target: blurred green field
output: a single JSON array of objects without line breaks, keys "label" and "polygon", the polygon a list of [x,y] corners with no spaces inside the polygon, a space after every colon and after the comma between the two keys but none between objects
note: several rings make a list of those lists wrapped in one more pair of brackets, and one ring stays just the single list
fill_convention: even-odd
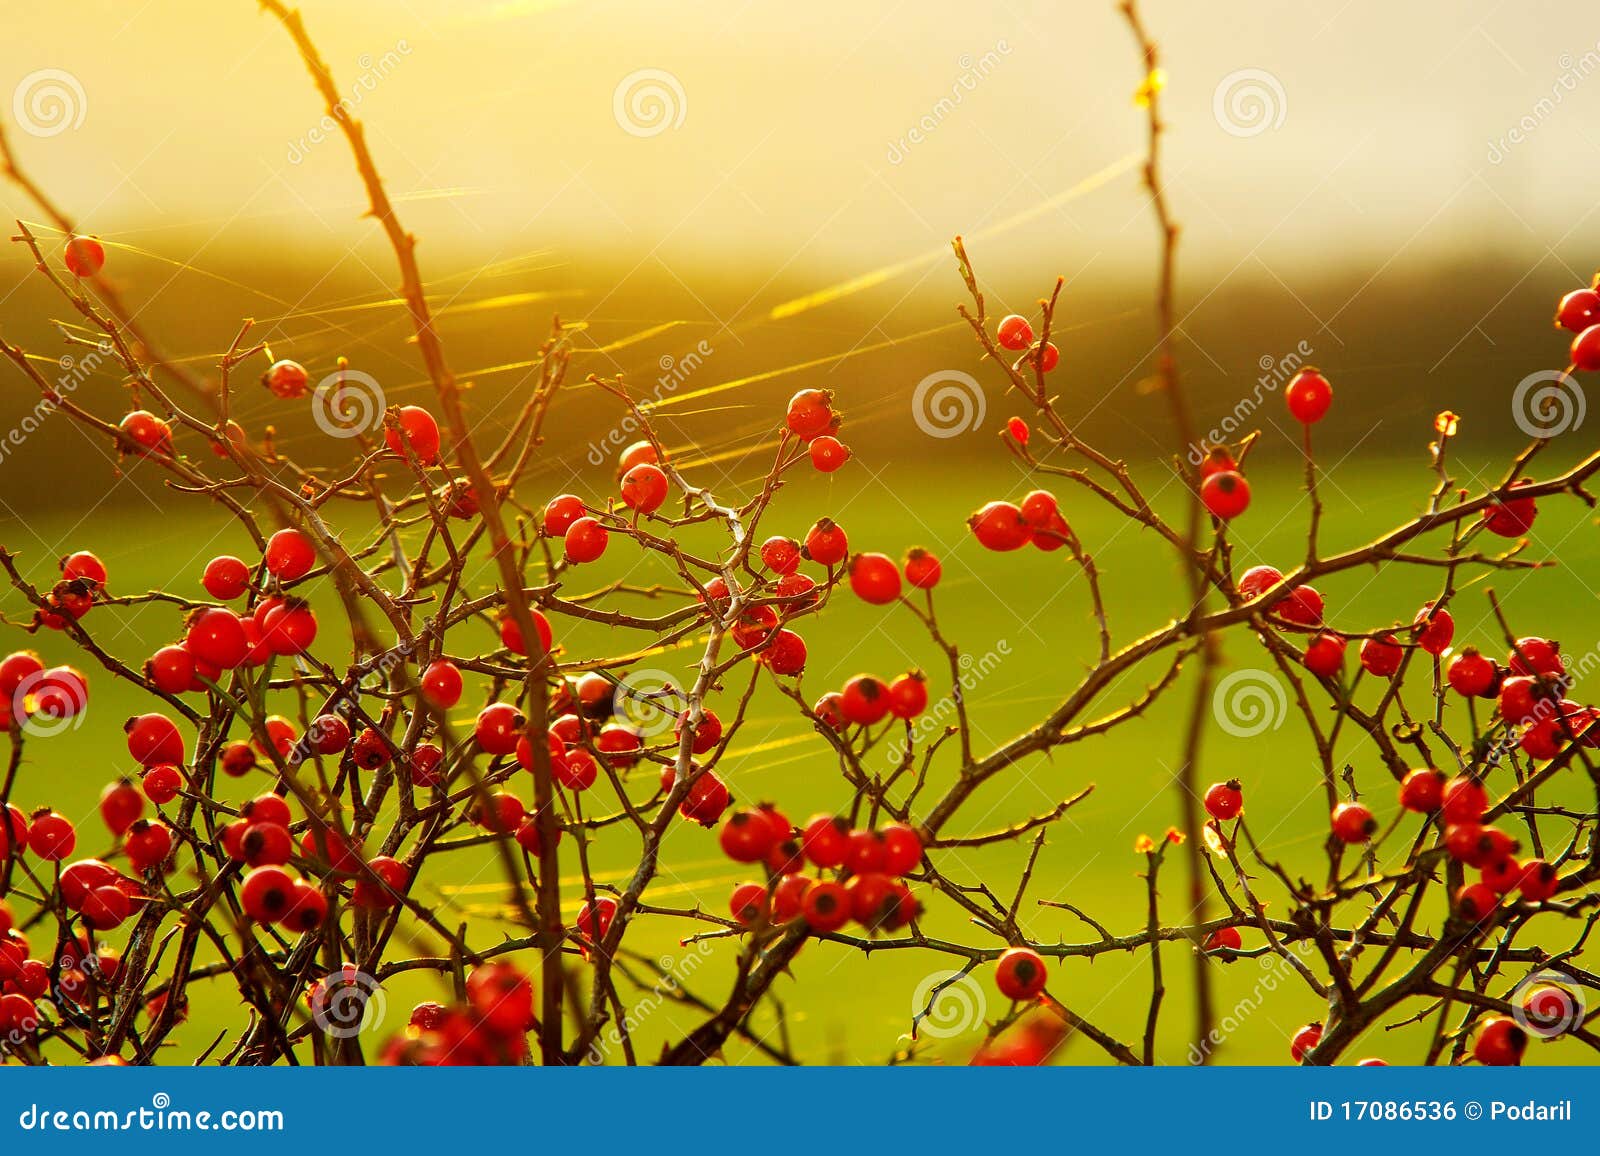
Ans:
[{"label": "blurred green field", "polygon": [[[908,450],[889,462],[859,460],[831,478],[807,473],[783,491],[762,533],[799,533],[824,512],[845,525],[854,548],[899,554],[916,543],[940,552],[946,568],[937,599],[942,625],[986,673],[968,695],[980,751],[1017,733],[1061,699],[1093,657],[1095,637],[1082,577],[1062,554],[985,555],[965,533],[963,516],[984,499],[1019,495],[1029,485],[998,453],[986,466],[941,469]],[[1121,934],[1142,925],[1145,893],[1133,841],[1143,832],[1157,836],[1180,817],[1171,785],[1187,698],[1187,677],[1139,722],[1017,767],[978,793],[946,832],[975,833],[1014,823],[1093,783],[1094,793],[1053,828],[1021,909],[1032,936],[1078,942],[1095,935],[1067,912],[1036,907],[1036,899],[1069,900]],[[775,990],[785,1015],[764,1004],[751,1023],[810,1062],[879,1063],[905,1048],[918,985],[955,962],[923,951],[856,952],[810,943]],[[120,594],[162,587],[198,596],[200,566],[215,553],[244,549],[243,537],[200,498],[166,499],[167,514],[140,501],[4,524],[0,536],[34,582],[46,582],[60,553],[93,548],[106,562]],[[1597,648],[1600,614],[1592,584],[1600,574],[1600,550],[1589,510],[1570,500],[1544,504],[1530,551],[1561,563],[1538,573],[1474,574],[1454,605],[1459,642],[1499,647],[1482,589],[1493,586],[1522,633],[1550,632],[1574,655]],[[1252,828],[1289,870],[1317,878],[1327,817],[1312,746],[1293,719],[1248,739],[1209,728],[1200,782],[1243,777]],[[26,808],[46,804],[85,820],[79,853],[102,852],[94,804],[104,783],[130,769],[119,722],[146,705],[130,687],[91,669],[91,702],[84,727],[29,745],[14,799]],[[843,806],[849,798],[824,742],[796,720],[771,685],[763,685],[724,770],[738,798],[775,800],[795,818]],[[1180,605],[1178,573],[1168,548],[1062,482],[1063,509],[1102,570],[1114,642],[1122,644],[1166,622]],[[950,690],[938,651],[903,610],[870,608],[845,595],[802,629],[811,653],[803,684],[810,699],[860,671],[928,670],[935,700]],[[1321,1014],[1316,998],[1282,968],[1214,962],[1218,1007],[1233,1024],[1214,1056],[1219,1063],[1284,1063],[1292,1030]],[[1411,462],[1344,460],[1324,483],[1326,551],[1360,542],[1419,511],[1433,481],[1420,450]],[[1149,958],[1143,953],[1056,966],[1050,989],[1076,1011],[1125,1041],[1139,1037],[1150,988]],[[1235,526],[1236,564],[1291,563],[1303,554],[1307,509],[1296,469],[1267,462],[1252,472],[1256,504]],[[1358,631],[1407,620],[1435,590],[1441,571],[1385,566],[1321,584],[1333,626]],[[724,910],[729,887],[746,874],[719,856],[713,833],[679,823],[668,840],[649,902]],[[429,870],[415,890],[449,925],[468,918],[478,939],[493,937],[504,884],[489,853],[469,852]],[[721,1003],[735,950],[727,939],[684,948],[689,922],[647,917],[625,943],[676,972],[699,998]],[[180,628],[175,608],[97,608],[85,623],[109,650],[135,665]],[[226,979],[195,985],[191,1019],[176,1035],[168,1062],[185,1062],[244,1013]],[[1170,944],[1160,1060],[1182,1064],[1189,1052],[1191,949]],[[960,881],[985,881],[1006,898],[1015,890],[1023,850],[1010,846],[939,852],[941,868]],[[639,993],[649,1006],[630,1026],[646,1059],[700,1021],[698,1012]],[[446,996],[437,979],[406,975],[387,985],[371,1043],[400,1028],[414,1001]],[[1372,751],[1347,732],[1341,752],[1383,821],[1394,813],[1392,789]],[[975,1016],[953,1005],[942,1010],[970,1027],[953,1035],[924,1036],[912,1062],[964,1063],[982,1032]],[[632,583],[667,576],[614,541],[607,559],[570,577],[571,592],[626,574]],[[568,659],[611,654],[639,644],[637,635],[556,623]],[[621,880],[637,846],[625,827],[608,827],[591,845],[597,879]],[[1416,1028],[1373,1033],[1352,1053],[1415,1063],[1426,1041]],[[985,945],[991,941],[937,901],[926,920],[931,932]],[[2,639],[7,649],[32,644],[51,662],[77,661],[60,636],[28,637],[11,625]],[[1162,878],[1163,921],[1182,921],[1182,861],[1173,855]],[[1095,715],[1131,701],[1163,667],[1153,664],[1110,690]],[[1224,647],[1229,670],[1267,667],[1254,640],[1237,634]],[[1578,1044],[1533,1048],[1529,1063],[1587,1062]],[[699,652],[687,647],[639,663],[682,675]],[[335,662],[335,607],[318,591],[324,627],[318,650]],[[1138,476],[1170,511],[1182,501],[1177,488],[1150,470]],[[708,466],[697,477],[724,489],[750,483],[760,467],[748,463],[720,482]],[[1061,1055],[1069,1064],[1106,1060],[1088,1041],[1072,1040]],[[768,1062],[749,1042],[734,1040],[724,1054],[729,1063]],[[27,620],[20,597],[8,591],[0,605],[11,624]],[[978,972],[991,1020],[1004,1010],[985,970]],[[601,493],[609,474],[603,467],[570,484]],[[260,777],[230,784],[240,800],[263,787]],[[1260,881],[1276,915],[1286,908],[1280,892]],[[1443,923],[1442,895],[1436,894],[1426,924]],[[538,484],[523,488],[530,506],[550,497]],[[735,675],[722,697],[732,700],[744,683]],[[1420,681],[1408,705],[1426,711]]]}]

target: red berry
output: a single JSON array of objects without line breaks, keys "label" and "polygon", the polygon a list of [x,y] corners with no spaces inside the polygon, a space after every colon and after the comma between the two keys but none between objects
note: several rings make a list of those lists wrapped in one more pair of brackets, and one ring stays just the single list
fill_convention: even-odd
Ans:
[{"label": "red berry", "polygon": [[[503,645],[513,653],[526,656],[528,650],[520,630],[513,616],[508,611],[499,619],[499,632]],[[542,650],[548,654],[553,644],[553,632],[549,621],[541,611],[530,607],[529,612],[540,640]]]},{"label": "red berry", "polygon": [[1225,471],[1211,475],[1202,484],[1200,493],[1202,501],[1213,516],[1225,522],[1245,512],[1250,502],[1250,487],[1243,475],[1233,471]]},{"label": "red berry", "polygon": [[1552,688],[1541,679],[1531,676],[1513,676],[1505,679],[1501,684],[1498,701],[1501,715],[1504,720],[1511,723],[1522,723],[1551,713],[1556,696]]},{"label": "red berry", "polygon": [[1571,347],[1571,360],[1575,368],[1584,371],[1600,371],[1600,323],[1586,328],[1573,339]]},{"label": "red berry", "polygon": [[760,556],[764,565],[780,576],[795,573],[801,561],[801,545],[791,537],[775,536],[765,540],[760,549]]},{"label": "red berry", "polygon": [[385,428],[385,441],[389,450],[396,455],[403,457],[407,446],[420,464],[427,466],[437,465],[439,458],[441,441],[439,428],[435,419],[427,410],[416,406],[401,406],[397,412],[398,429]]},{"label": "red berry", "polygon": [[280,399],[291,400],[304,397],[309,379],[309,375],[303,366],[293,360],[281,360],[271,365],[262,378],[262,384]]},{"label": "red berry", "polygon": [[918,716],[926,709],[928,698],[926,678],[921,672],[917,671],[898,676],[889,686],[889,711],[896,719],[909,720]]},{"label": "red berry", "polygon": [[135,410],[124,416],[119,424],[119,428],[134,444],[136,453],[143,455],[171,456],[173,452],[172,435],[170,425],[162,419],[144,410]]},{"label": "red berry", "polygon": [[1494,1016],[1486,1019],[1479,1031],[1473,1049],[1473,1056],[1478,1062],[1487,1066],[1520,1066],[1528,1041],[1527,1033],[1512,1017]]},{"label": "red berry", "polygon": [[1304,657],[1305,665],[1312,673],[1322,677],[1332,677],[1337,675],[1341,669],[1346,649],[1346,642],[1340,635],[1326,633],[1322,633],[1315,636],[1308,645]]},{"label": "red berry", "polygon": [[79,551],[62,558],[59,565],[62,578],[68,581],[80,579],[102,586],[108,581],[108,573],[102,561],[93,552]]},{"label": "red berry", "polygon": [[1018,506],[1006,501],[994,501],[986,504],[968,518],[968,524],[981,545],[988,549],[999,552],[1016,550],[1027,544],[1032,536],[1032,528],[1024,518]]},{"label": "red berry", "polygon": [[251,867],[286,865],[294,852],[294,840],[287,828],[279,823],[251,821],[239,839],[238,850],[244,862]]},{"label": "red berry", "polygon": [[804,546],[804,556],[825,566],[831,567],[844,560],[848,552],[848,541],[844,530],[829,518],[822,518],[807,533]]},{"label": "red berry", "polygon": [[618,906],[617,900],[609,896],[601,895],[585,903],[578,913],[576,923],[580,934],[592,944],[597,943],[605,938],[614,919]]},{"label": "red berry", "polygon": [[491,1031],[500,1035],[517,1035],[527,1031],[534,1021],[535,992],[528,978],[515,965],[502,961],[490,961],[476,968],[468,974],[465,986],[467,1000]]},{"label": "red berry", "polygon": [[27,838],[29,851],[47,862],[58,862],[70,855],[76,845],[76,834],[74,826],[65,816],[45,808],[31,817]]},{"label": "red berry", "polygon": [[1496,891],[1482,883],[1473,883],[1461,887],[1456,891],[1454,907],[1457,913],[1463,920],[1475,924],[1494,914],[1499,904],[1499,897]]},{"label": "red berry", "polygon": [[182,645],[171,645],[159,649],[144,665],[144,676],[157,690],[170,695],[175,695],[188,692],[195,683],[195,666],[189,651]]},{"label": "red berry", "polygon": [[160,764],[182,764],[185,760],[185,748],[183,738],[175,723],[165,716],[156,712],[129,719],[124,726],[129,753],[141,766],[148,767]]},{"label": "red berry", "polygon": [[1444,774],[1431,768],[1418,768],[1409,772],[1400,784],[1399,802],[1404,809],[1423,814],[1431,814],[1442,806],[1446,782]]},{"label": "red berry", "polygon": [[1024,947],[1011,947],[1000,956],[996,965],[996,984],[1002,994],[1013,1000],[1032,1000],[1042,992],[1048,980],[1048,972],[1044,961],[1036,952]]},{"label": "red berry", "polygon": [[996,325],[996,341],[1003,349],[1018,352],[1026,349],[1033,344],[1034,334],[1031,325],[1023,316],[1013,314],[1003,317]]},{"label": "red berry", "polygon": [[913,871],[920,865],[922,858],[922,842],[917,833],[910,827],[901,823],[889,823],[880,828],[878,832],[883,849],[882,871],[889,876],[903,876]]},{"label": "red berry", "polygon": [[1493,858],[1481,868],[1480,877],[1481,883],[1497,896],[1506,894],[1520,886],[1524,867],[1510,854]]},{"label": "red berry", "polygon": [[239,894],[241,905],[249,918],[259,923],[268,924],[279,922],[290,909],[295,879],[278,865],[256,867],[244,877]]},{"label": "red berry", "polygon": [[760,812],[748,808],[731,813],[725,821],[719,833],[719,844],[724,854],[737,862],[750,863],[763,861],[776,843],[776,836],[771,826]]},{"label": "red berry", "polygon": [[636,465],[648,463],[658,463],[661,459],[654,444],[647,439],[634,442],[623,449],[618,460],[617,474],[619,478]]},{"label": "red berry", "polygon": [[850,457],[850,452],[844,444],[830,435],[823,435],[815,438],[809,443],[809,452],[814,468],[823,473],[832,473],[846,463]]},{"label": "red berry", "polygon": [[491,792],[483,802],[479,803],[473,815],[473,821],[487,830],[499,833],[513,833],[519,829],[527,813],[520,799],[508,792]]},{"label": "red berry", "polygon": [[480,712],[475,723],[474,735],[480,747],[490,755],[508,755],[515,751],[517,739],[528,724],[526,718],[514,705],[506,703],[491,703]]},{"label": "red berry", "polygon": [[803,389],[794,394],[788,404],[785,423],[792,434],[807,441],[835,427],[836,419],[831,406],[832,396],[830,392],[813,389]]},{"label": "red berry", "polygon": [[1053,342],[1046,342],[1035,356],[1036,363],[1041,371],[1047,373],[1053,370],[1059,363],[1059,351]]},{"label": "red berry", "polygon": [[585,516],[574,521],[568,528],[564,537],[564,549],[567,560],[574,563],[586,563],[601,558],[608,545],[609,534],[604,525],[594,518]]},{"label": "red berry", "polygon": [[1377,823],[1369,809],[1358,803],[1341,803],[1334,808],[1332,814],[1332,829],[1335,837],[1345,844],[1359,844],[1368,842],[1377,829]]},{"label": "red berry", "polygon": [[183,645],[190,654],[205,663],[224,669],[234,669],[245,661],[250,646],[245,630],[237,616],[226,609],[212,608],[197,612],[190,620]]},{"label": "red berry", "polygon": [[440,769],[443,759],[443,753],[437,745],[430,743],[420,743],[411,754],[408,765],[412,782],[416,787],[425,789],[439,784],[442,780]]},{"label": "red berry", "polygon": [[759,883],[745,882],[735,886],[730,897],[729,910],[734,919],[747,926],[760,922],[766,917],[768,910],[768,892],[766,887]]},{"label": "red berry", "polygon": [[906,553],[903,563],[903,568],[906,580],[911,586],[920,589],[932,589],[937,586],[942,576],[942,566],[937,557],[923,547],[913,547]]},{"label": "red berry", "polygon": [[852,873],[881,872],[885,867],[887,852],[884,839],[878,831],[858,828],[850,831],[847,838],[847,848],[843,866]]},{"label": "red berry", "polygon": [[107,785],[102,791],[99,801],[99,811],[107,827],[113,835],[122,835],[143,815],[145,799],[129,780],[121,780]]},{"label": "red berry", "polygon": [[1006,428],[1007,432],[1019,445],[1026,446],[1030,440],[1031,432],[1026,422],[1020,416],[1013,416],[1007,420]]},{"label": "red berry", "polygon": [[356,766],[366,770],[375,770],[390,762],[391,752],[389,741],[383,733],[375,728],[367,727],[358,734],[349,748],[351,760]]},{"label": "red berry", "polygon": [[444,658],[433,661],[423,672],[420,681],[420,689],[423,697],[438,710],[448,710],[459,702],[463,688],[462,674],[455,664]]},{"label": "red berry", "polygon": [[1404,656],[1404,651],[1393,635],[1388,633],[1363,640],[1360,650],[1360,660],[1363,667],[1368,673],[1385,678],[1391,677],[1398,671]]},{"label": "red berry", "polygon": [[852,723],[869,726],[878,723],[890,713],[889,689],[881,680],[869,675],[857,675],[848,680],[842,689],[841,709],[845,717]]},{"label": "red berry", "polygon": [[1323,1033],[1323,1025],[1319,1023],[1312,1023],[1303,1027],[1296,1032],[1291,1041],[1291,1054],[1293,1061],[1298,1064],[1302,1062],[1306,1056],[1320,1044]]},{"label": "red berry", "polygon": [[[1503,501],[1488,507],[1484,515],[1486,528],[1492,533],[1502,537],[1515,538],[1526,534],[1535,520],[1537,513],[1536,500],[1530,497],[1509,497]],[[1512,484],[1509,490],[1513,491],[1531,484],[1526,478]],[[1597,333],[1596,345],[1600,345],[1600,333]]]},{"label": "red berry", "polygon": [[1560,301],[1555,321],[1557,326],[1579,334],[1600,322],[1600,293],[1592,288],[1580,288],[1565,295]]},{"label": "red berry", "polygon": [[1242,947],[1242,937],[1238,928],[1229,926],[1216,929],[1210,934],[1205,942],[1205,950],[1210,951],[1225,949],[1237,951]]},{"label": "red berry", "polygon": [[182,774],[178,767],[170,765],[159,765],[146,770],[141,779],[141,787],[148,799],[158,806],[166,804],[176,798],[184,785]]},{"label": "red berry", "polygon": [[1565,662],[1560,652],[1560,643],[1536,636],[1517,639],[1507,660],[1507,667],[1513,675],[1546,675],[1559,678],[1566,674]]},{"label": "red berry", "polygon": [[1431,601],[1419,610],[1414,620],[1414,626],[1420,627],[1416,634],[1417,645],[1427,653],[1437,656],[1448,648],[1453,639],[1455,628],[1453,618],[1447,609],[1435,608]]},{"label": "red berry", "polygon": [[584,503],[581,498],[571,494],[562,494],[551,500],[545,508],[543,516],[543,528],[546,535],[553,536],[563,536],[574,522],[585,515]]},{"label": "red berry", "polygon": [[0,661],[0,698],[9,701],[14,699],[23,683],[44,670],[43,663],[37,653],[25,650],[11,653]]},{"label": "red berry", "polygon": [[1224,472],[1237,472],[1237,461],[1226,447],[1216,446],[1209,449],[1199,466],[1199,475],[1202,481],[1214,474]]},{"label": "red berry", "polygon": [[254,769],[258,760],[250,742],[238,741],[225,745],[220,756],[220,765],[224,773],[230,777],[241,777]]},{"label": "red berry", "polygon": [[315,548],[310,538],[299,529],[287,528],[277,532],[268,540],[264,554],[265,566],[269,573],[284,582],[294,581],[308,573],[316,563],[317,557]]},{"label": "red berry", "polygon": [[98,274],[104,266],[105,254],[103,245],[96,238],[76,235],[67,240],[63,254],[63,261],[69,271],[77,278],[93,277]]},{"label": "red berry", "polygon": [[1332,387],[1317,369],[1307,368],[1298,372],[1285,389],[1285,399],[1291,415],[1302,424],[1310,425],[1320,421],[1329,409],[1332,399]]},{"label": "red berry", "polygon": [[1480,654],[1476,649],[1467,646],[1451,659],[1447,674],[1448,681],[1455,691],[1465,697],[1480,697],[1492,689],[1497,673],[1494,662]]},{"label": "red berry", "polygon": [[621,497],[626,505],[642,514],[650,514],[662,505],[668,494],[669,482],[666,473],[658,466],[649,462],[632,467],[622,479],[620,486]]},{"label": "red berry", "polygon": [[1248,601],[1258,597],[1282,581],[1282,574],[1277,568],[1267,565],[1258,565],[1248,569],[1238,578],[1237,586],[1240,596]]},{"label": "red berry", "polygon": [[597,779],[599,770],[598,763],[588,751],[580,747],[574,747],[561,759],[552,761],[552,771],[557,782],[568,790],[583,791],[592,786]]},{"label": "red berry", "polygon": [[222,601],[229,601],[242,595],[249,588],[251,573],[244,561],[230,555],[220,555],[207,563],[202,576],[202,585],[212,597]]},{"label": "red berry", "polygon": [[389,856],[380,855],[373,858],[365,865],[373,878],[359,877],[352,890],[351,900],[358,907],[379,910],[392,909],[400,905],[410,880],[410,872],[406,865]]},{"label": "red berry", "polygon": [[292,819],[290,807],[283,797],[271,793],[265,793],[254,798],[241,809],[242,816],[251,824],[272,823],[287,828],[291,823]]},{"label": "red berry", "polygon": [[1213,784],[1209,787],[1204,797],[1204,806],[1208,813],[1217,821],[1227,821],[1236,817],[1243,811],[1242,785],[1239,780],[1234,779]]},{"label": "red berry", "polygon": [[803,851],[807,858],[819,868],[829,868],[841,866],[845,860],[850,844],[850,830],[847,821],[837,815],[819,814],[808,820],[801,837]]},{"label": "red berry", "polygon": [[[695,727],[690,751],[696,755],[702,755],[712,750],[722,740],[723,730],[720,718],[712,710],[704,709],[699,724]],[[690,718],[690,712],[686,710],[679,715],[674,727],[674,738],[680,740]]]},{"label": "red berry", "polygon": [[1559,873],[1553,865],[1540,858],[1523,861],[1519,888],[1524,899],[1530,902],[1541,902],[1550,898],[1559,890],[1560,882]]},{"label": "red berry", "polygon": [[889,556],[879,553],[863,553],[854,555],[850,560],[848,568],[851,589],[859,597],[870,604],[881,605],[895,601],[901,594],[901,576],[898,568]]},{"label": "red berry", "polygon": [[280,921],[282,925],[300,933],[313,931],[320,927],[328,915],[328,903],[326,897],[314,886],[305,880],[295,879],[291,889],[288,909]]},{"label": "red berry", "polygon": [[845,887],[835,882],[827,881],[813,882],[806,890],[801,903],[801,913],[812,930],[825,933],[837,930],[851,919],[853,912],[851,897]]},{"label": "red berry", "polygon": [[786,676],[798,675],[803,671],[807,657],[807,649],[802,637],[793,631],[785,629],[776,632],[767,646],[759,655],[760,659],[774,674]]}]

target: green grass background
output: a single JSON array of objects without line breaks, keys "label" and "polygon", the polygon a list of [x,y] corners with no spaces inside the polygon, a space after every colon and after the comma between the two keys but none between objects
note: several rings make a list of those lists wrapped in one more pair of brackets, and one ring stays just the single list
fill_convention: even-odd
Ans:
[{"label": "green grass background", "polygon": [[[984,499],[1019,496],[1029,484],[998,451],[979,465],[939,466],[940,443],[931,441],[882,461],[858,460],[831,478],[805,472],[781,494],[762,532],[799,534],[824,512],[845,525],[854,548],[899,553],[921,543],[945,557],[939,618],[967,654],[999,658],[970,694],[977,749],[986,750],[1034,722],[1072,687],[1094,655],[1095,636],[1083,579],[1064,553],[986,554],[967,536],[962,518]],[[1037,907],[1036,899],[1069,900],[1120,934],[1143,924],[1144,885],[1134,839],[1179,821],[1170,779],[1180,750],[1187,677],[1140,721],[1013,768],[977,793],[947,831],[970,834],[1013,823],[1092,783],[1096,791],[1052,829],[1021,910],[1032,937],[1077,942],[1095,935],[1067,912]],[[785,1016],[764,1004],[751,1021],[809,1062],[878,1063],[905,1049],[917,986],[957,961],[922,951],[856,952],[812,942],[775,989]],[[0,535],[35,583],[47,582],[59,553],[92,548],[106,561],[118,593],[161,587],[196,596],[205,559],[246,543],[204,499],[163,497],[154,481],[133,477],[116,504],[8,522]],[[1530,552],[1561,564],[1535,573],[1477,574],[1455,603],[1459,642],[1499,647],[1482,590],[1496,588],[1521,633],[1550,632],[1579,655],[1600,641],[1595,530],[1587,507],[1571,500],[1543,504]],[[1247,739],[1208,729],[1200,779],[1243,778],[1252,829],[1291,872],[1318,878],[1327,817],[1313,747],[1292,715],[1280,728]],[[131,769],[119,724],[148,701],[103,671],[91,670],[92,699],[83,728],[30,744],[14,799],[26,807],[49,804],[83,821],[80,854],[105,850],[94,803],[105,782]],[[773,799],[795,818],[844,806],[849,796],[827,747],[764,685],[723,770],[740,799]],[[1064,481],[1056,486],[1065,512],[1102,570],[1113,637],[1119,645],[1167,622],[1179,605],[1179,576],[1169,548]],[[860,671],[928,670],[935,700],[950,690],[938,651],[904,610],[866,607],[846,594],[802,629],[811,650],[803,687],[811,698]],[[1289,1034],[1322,1012],[1315,997],[1282,969],[1247,961],[1214,964],[1218,1007],[1233,1025],[1214,1055],[1222,1063],[1285,1063]],[[1421,431],[1412,460],[1343,460],[1324,481],[1324,550],[1354,545],[1419,511],[1432,484]],[[1147,954],[1056,965],[1050,989],[1078,1012],[1127,1042],[1140,1036],[1151,982]],[[1297,468],[1266,462],[1252,472],[1256,503],[1234,526],[1238,565],[1293,562],[1303,554],[1307,509]],[[1322,584],[1332,625],[1358,631],[1407,620],[1436,591],[1441,572],[1393,565],[1354,572]],[[505,889],[491,855],[474,850],[429,867],[415,890],[449,924],[468,918],[479,940],[517,931],[494,916]],[[718,855],[713,831],[676,824],[648,901],[723,911],[731,884],[748,874]],[[684,920],[642,918],[625,943],[672,966],[697,995],[718,1004],[728,987],[734,944],[679,945],[696,928]],[[175,607],[97,608],[85,622],[112,652],[135,665],[180,629]],[[242,1022],[238,996],[225,978],[195,985],[191,1020],[175,1034],[167,1062],[188,1062],[221,1028]],[[1185,1062],[1192,1019],[1189,947],[1169,944],[1160,1060]],[[1007,899],[1016,885],[1023,849],[1010,846],[939,852],[940,866],[958,881],[985,881]],[[700,1013],[655,999],[630,1027],[646,1059],[700,1021]],[[448,996],[439,981],[419,974],[390,982],[370,1044],[399,1029],[415,1000]],[[666,573],[617,538],[606,559],[569,577],[568,591],[582,591],[617,575],[643,582]],[[1393,789],[1370,744],[1348,737],[1341,756],[1384,821],[1394,813]],[[592,846],[597,878],[620,881],[632,864],[637,842],[623,825],[602,830]],[[591,657],[638,645],[637,635],[557,621],[569,657]],[[1416,1028],[1372,1033],[1349,1055],[1418,1061],[1426,1038]],[[7,592],[5,646],[36,645],[50,662],[79,661],[61,636],[25,637],[21,599]],[[971,1031],[923,1039],[912,1062],[964,1063],[983,1030],[975,1017]],[[578,481],[537,480],[521,493],[534,506],[565,487],[602,495],[609,470],[588,469]],[[937,933],[988,946],[992,940],[936,900],[926,922]],[[729,493],[754,482],[761,466],[702,467],[697,477]],[[1162,668],[1152,663],[1108,691],[1095,715],[1129,702]],[[1181,920],[1182,859],[1172,856],[1162,878],[1163,920]],[[1254,640],[1238,633],[1225,644],[1227,670],[1268,665]],[[1535,1046],[1529,1063],[1587,1062],[1579,1044]],[[1138,476],[1169,513],[1180,509],[1180,491],[1156,471]],[[321,588],[322,653],[337,662],[336,609]],[[690,647],[640,664],[686,673],[697,651]],[[1069,1063],[1105,1062],[1093,1044],[1074,1039],[1061,1055]],[[1006,1010],[984,967],[977,973],[990,1020]],[[1459,467],[1461,481],[1494,477],[1485,454]],[[767,1062],[746,1041],[727,1047],[728,1062]],[[259,777],[226,784],[236,803],[266,786]],[[1280,889],[1260,879],[1275,916],[1288,910]],[[1438,888],[1423,923],[1437,929],[1445,916]],[[940,758],[926,800],[947,780],[952,760]],[[1548,942],[1562,947],[1577,929],[1554,926]],[[733,676],[723,697],[731,703],[743,681]],[[1407,702],[1426,711],[1421,682]],[[1538,473],[1560,464],[1555,449]]]}]

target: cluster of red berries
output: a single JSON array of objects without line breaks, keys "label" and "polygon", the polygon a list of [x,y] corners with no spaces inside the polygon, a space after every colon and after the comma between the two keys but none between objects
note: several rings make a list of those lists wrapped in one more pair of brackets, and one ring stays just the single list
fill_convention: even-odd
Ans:
[{"label": "cluster of red berries", "polygon": [[[872,932],[902,928],[916,917],[921,907],[901,878],[920,867],[923,841],[909,825],[891,822],[876,828],[853,828],[841,817],[825,814],[814,815],[803,828],[797,828],[775,806],[764,804],[731,812],[719,830],[719,846],[735,862],[765,864],[768,883],[746,882],[734,887],[729,905],[734,918],[747,926],[788,923],[801,918],[814,933],[835,932],[853,918]],[[820,871],[838,872],[838,880],[804,874],[808,864]]]},{"label": "cluster of red berries", "polygon": [[1555,322],[1558,327],[1574,333],[1570,351],[1571,363],[1575,369],[1592,372],[1600,371],[1600,274],[1590,286],[1574,290],[1563,297],[1558,306]]},{"label": "cluster of red berries", "polygon": [[[404,1031],[387,1042],[381,1061],[387,1065],[448,1066],[515,1065],[526,1063],[531,1056],[526,1034],[538,1027],[533,986],[525,974],[508,961],[494,960],[473,968],[466,976],[463,1002],[448,1007],[431,1001],[415,1006]],[[358,982],[358,977],[352,974],[348,982]]]},{"label": "cluster of red berries", "polygon": [[821,473],[833,473],[849,460],[850,450],[835,436],[842,422],[841,416],[833,409],[833,393],[809,388],[798,391],[789,401],[785,421],[787,432],[805,443],[813,466]]},{"label": "cluster of red berries", "polygon": [[1048,374],[1059,364],[1059,351],[1054,343],[1046,341],[1042,345],[1036,342],[1032,326],[1027,319],[1019,315],[1012,314],[1004,317],[997,323],[995,341],[1002,349],[1025,354],[1019,361]]},{"label": "cluster of red berries", "polygon": [[1071,529],[1059,509],[1057,498],[1049,490],[1038,489],[1030,492],[1018,503],[1000,500],[988,502],[968,517],[967,524],[983,548],[998,552],[1013,551],[1031,543],[1040,551],[1051,552],[1071,542]]},{"label": "cluster of red berries", "polygon": [[818,718],[831,729],[842,732],[850,725],[872,726],[890,717],[905,721],[916,718],[926,709],[928,702],[927,679],[921,671],[910,671],[887,683],[872,675],[857,675],[846,681],[841,691],[824,693],[812,707]]}]

